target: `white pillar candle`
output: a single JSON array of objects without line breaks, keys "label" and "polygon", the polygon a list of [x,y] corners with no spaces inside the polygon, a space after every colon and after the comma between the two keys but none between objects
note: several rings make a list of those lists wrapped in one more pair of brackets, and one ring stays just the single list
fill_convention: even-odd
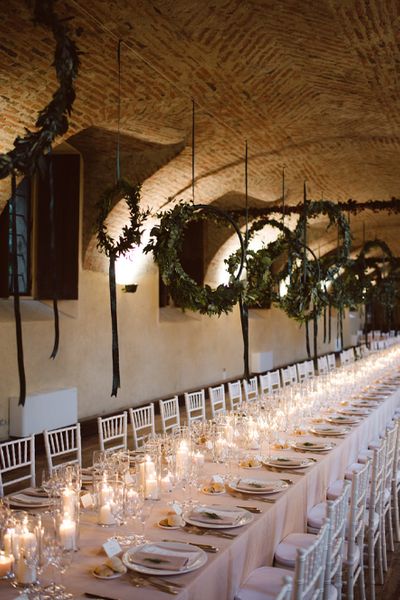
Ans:
[{"label": "white pillar candle", "polygon": [[12,569],[13,560],[13,556],[9,554],[3,553],[5,552],[0,552],[0,578],[5,578],[9,574]]},{"label": "white pillar candle", "polygon": [[186,474],[188,468],[189,460],[188,446],[186,440],[182,440],[177,451],[176,456],[176,467],[178,475],[182,476]]},{"label": "white pillar candle", "polygon": [[172,490],[172,482],[170,473],[168,472],[161,481],[161,487],[162,491],[167,492],[171,492]]},{"label": "white pillar candle", "polygon": [[4,549],[6,554],[10,555],[14,555],[14,557],[17,557],[19,553],[19,534],[17,534],[14,528],[9,528],[4,535]]},{"label": "white pillar candle", "polygon": [[75,491],[70,487],[68,487],[63,490],[62,496],[62,500],[63,512],[68,514],[75,517],[76,506],[76,502],[77,498]]},{"label": "white pillar candle", "polygon": [[99,505],[102,506],[110,503],[113,497],[113,490],[111,486],[106,483],[108,482],[103,482],[101,485],[99,497]]},{"label": "white pillar candle", "polygon": [[202,467],[204,465],[205,461],[204,455],[199,451],[197,451],[193,456],[193,457],[195,464],[197,464],[198,467]]},{"label": "white pillar candle", "polygon": [[59,532],[60,540],[62,547],[66,550],[76,550],[76,523],[68,517],[70,515],[65,515],[63,520],[59,527]]},{"label": "white pillar candle", "polygon": [[37,544],[36,538],[35,534],[26,530],[21,533],[21,534],[19,538],[19,550],[27,551],[35,548]]},{"label": "white pillar candle", "polygon": [[25,551],[20,547],[18,558],[16,562],[15,574],[17,582],[20,584],[33,584],[36,580],[36,571],[35,567],[29,566],[25,559]]},{"label": "white pillar candle", "polygon": [[158,497],[158,487],[156,478],[152,477],[150,477],[146,479],[146,497],[150,499],[157,499]]},{"label": "white pillar candle", "polygon": [[112,513],[111,507],[110,503],[107,503],[101,506],[100,505],[98,520],[99,524],[104,525],[111,525],[115,524],[115,519]]}]

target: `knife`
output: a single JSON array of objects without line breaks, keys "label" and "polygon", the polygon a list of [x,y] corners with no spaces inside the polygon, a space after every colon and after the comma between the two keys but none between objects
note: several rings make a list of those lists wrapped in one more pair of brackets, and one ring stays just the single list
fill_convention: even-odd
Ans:
[{"label": "knife", "polygon": [[85,591],[83,595],[88,598],[100,600],[120,600],[117,598],[113,598],[97,594],[86,592]]},{"label": "knife", "polygon": [[[214,553],[219,552],[219,548],[208,544],[205,544],[190,542],[185,541],[181,543],[187,543],[191,545],[199,548],[205,551],[206,552]],[[162,541],[167,542],[175,542],[178,540],[173,540],[165,539]]]}]

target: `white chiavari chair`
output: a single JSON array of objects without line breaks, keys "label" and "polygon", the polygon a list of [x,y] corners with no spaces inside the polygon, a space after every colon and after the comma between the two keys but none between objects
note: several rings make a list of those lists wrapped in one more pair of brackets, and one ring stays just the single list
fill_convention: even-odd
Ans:
[{"label": "white chiavari chair", "polygon": [[274,371],[271,371],[267,374],[269,378],[270,382],[271,393],[276,393],[281,389],[281,385],[279,369]]},{"label": "white chiavari chair", "polygon": [[213,387],[208,387],[208,392],[210,401],[211,411],[211,415],[213,419],[219,414],[226,414],[226,409],[225,392],[224,385],[223,384]]},{"label": "white chiavari chair", "polygon": [[[352,473],[351,480],[350,510],[348,515],[346,536],[347,542],[347,550],[343,562],[347,596],[348,600],[353,600],[354,596],[354,589],[357,582],[359,583],[359,588],[362,600],[366,600],[365,590],[364,569],[364,562],[363,555],[367,499],[369,488],[370,460],[358,471]],[[321,502],[315,506],[308,512],[307,519],[308,532],[317,533],[323,522],[326,515],[327,507],[327,502]]]},{"label": "white chiavari chair", "polygon": [[127,412],[125,411],[119,414],[108,417],[98,417],[97,420],[99,440],[100,450],[104,452],[105,451],[113,452],[121,449],[126,450],[127,448]]},{"label": "white chiavari chair", "polygon": [[0,497],[4,497],[4,488],[17,485],[22,482],[26,483],[29,479],[29,485],[34,487],[36,485],[35,480],[35,442],[34,435],[17,440],[5,442],[0,444]]},{"label": "white chiavari chair", "polygon": [[394,517],[394,522],[395,538],[398,543],[400,540],[400,525],[399,504],[400,482],[400,433],[399,416],[396,419],[398,426],[395,450],[393,465],[392,492],[393,507]]},{"label": "white chiavari chair", "polygon": [[180,429],[180,412],[179,405],[178,396],[174,396],[173,398],[165,400],[160,400],[159,403],[161,419],[162,429],[163,433],[165,434],[176,429]]},{"label": "white chiavari chair", "polygon": [[257,377],[249,378],[248,382],[245,378],[243,381],[243,386],[245,398],[246,402],[252,402],[257,400],[258,398],[258,386]]},{"label": "white chiavari chair", "polygon": [[307,372],[306,361],[304,361],[304,362],[296,364],[297,373],[297,377],[300,384],[301,383],[307,378]]},{"label": "white chiavari chair", "polygon": [[228,394],[230,406],[230,410],[234,411],[239,408],[242,403],[242,390],[241,381],[240,380],[233,382],[228,382]]},{"label": "white chiavari chair", "polygon": [[[326,559],[329,530],[329,523],[326,519],[314,541],[307,549],[299,548],[297,552],[293,580],[292,600],[322,600],[326,563]],[[293,571],[276,567],[259,567],[252,572],[235,595],[235,600],[271,600],[277,598],[282,589],[282,578],[293,575]]]},{"label": "white chiavari chair", "polygon": [[131,408],[129,409],[130,421],[132,427],[134,446],[136,450],[143,446],[147,442],[148,438],[155,435],[155,421],[154,404],[150,403],[149,405],[139,407],[135,409]]},{"label": "white chiavari chair", "polygon": [[293,383],[291,376],[290,369],[291,368],[287,367],[285,368],[281,368],[281,373],[282,385],[284,388],[289,386]]},{"label": "white chiavari chair", "polygon": [[186,392],[184,396],[185,397],[185,401],[187,424],[189,428],[194,421],[206,421],[205,394],[204,389],[201,390],[189,393]]},{"label": "white chiavari chair", "polygon": [[48,468],[51,475],[55,469],[68,464],[77,464],[81,466],[82,462],[81,451],[81,437],[80,422],[75,425],[56,429],[50,431],[46,430],[43,432]]},{"label": "white chiavari chair", "polygon": [[329,371],[336,370],[336,358],[334,353],[332,353],[327,355],[327,359],[328,363]]},{"label": "white chiavari chair", "polygon": [[270,380],[269,373],[267,373],[259,376],[259,388],[261,397],[265,397],[271,394],[272,393]]},{"label": "white chiavari chair", "polygon": [[[327,516],[329,523],[329,529],[324,586],[323,600],[329,600],[332,590],[331,585],[333,584],[337,591],[337,598],[341,598],[342,582],[342,569],[345,541],[346,518],[347,514],[350,491],[350,481],[343,482],[341,495],[333,501],[327,501]],[[307,549],[315,541],[316,535],[308,533],[295,533],[287,535],[278,546],[275,552],[274,561],[274,565],[284,568],[295,568],[296,554],[299,548]]]},{"label": "white chiavari chair", "polygon": [[321,356],[323,357],[318,357],[317,363],[318,369],[318,374],[321,375],[325,374],[329,372],[329,368],[327,358],[326,356]]},{"label": "white chiavari chair", "polygon": [[385,438],[386,442],[385,470],[384,475],[384,489],[383,512],[382,540],[383,554],[383,566],[385,573],[388,569],[387,560],[386,526],[386,520],[388,520],[389,548],[391,552],[394,552],[394,539],[392,513],[392,492],[393,466],[395,458],[396,444],[398,432],[398,422],[396,422],[395,426],[386,430]]}]

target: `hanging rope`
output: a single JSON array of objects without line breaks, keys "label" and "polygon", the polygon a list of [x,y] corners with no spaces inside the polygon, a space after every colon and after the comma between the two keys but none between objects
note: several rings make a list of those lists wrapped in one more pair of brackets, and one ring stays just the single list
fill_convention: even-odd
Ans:
[{"label": "hanging rope", "polygon": [[285,166],[283,166],[282,171],[282,225],[284,225],[285,217],[285,208],[286,210],[285,203]]},{"label": "hanging rope", "polygon": [[194,205],[195,201],[195,102],[193,98],[192,100],[192,202]]},{"label": "hanging rope", "polygon": [[[239,299],[239,303],[241,323],[242,333],[244,348],[243,356],[244,364],[244,378],[248,381],[250,377],[249,358],[249,329],[248,306],[244,300],[244,296],[242,292]],[[245,221],[245,238],[244,243],[246,274],[247,278],[247,255],[249,239],[248,224],[248,144],[246,139],[245,144]]]},{"label": "hanging rope", "polygon": [[12,276],[13,296],[14,312],[16,328],[16,333],[17,355],[20,390],[19,397],[19,405],[25,406],[26,392],[26,383],[24,361],[22,331],[19,288],[18,261],[17,226],[17,204],[16,177],[14,172],[12,172],[11,179],[11,221],[12,243]]},{"label": "hanging rope", "polygon": [[58,354],[60,336],[58,302],[57,298],[58,294],[57,259],[56,261],[56,243],[55,220],[55,195],[54,184],[53,161],[51,151],[48,160],[49,193],[50,236],[50,246],[52,270],[52,286],[54,325],[54,340],[53,347],[50,358],[54,360]]},{"label": "hanging rope", "polygon": [[121,38],[118,42],[117,51],[118,75],[118,88],[117,111],[117,136],[116,159],[116,178],[117,182],[121,179],[120,166],[120,132],[121,110],[121,46],[122,42]]}]

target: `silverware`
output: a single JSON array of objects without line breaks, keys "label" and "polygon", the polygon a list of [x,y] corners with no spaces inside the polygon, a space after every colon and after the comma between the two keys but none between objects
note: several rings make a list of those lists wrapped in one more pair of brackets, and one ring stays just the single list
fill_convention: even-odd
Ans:
[{"label": "silverware", "polygon": [[[198,543],[183,541],[180,543],[187,543],[191,545],[199,548],[207,552],[211,553],[215,553],[219,552],[219,548],[215,546],[207,544]],[[167,542],[177,542],[177,540],[173,540],[165,539],[162,541]]]},{"label": "silverware", "polygon": [[147,585],[165,593],[176,595],[179,593],[178,587],[170,583],[164,583],[160,581],[150,578],[146,578],[135,574],[130,575],[130,580],[133,585],[138,588]]},{"label": "silverware", "polygon": [[83,595],[88,598],[100,600],[120,600],[118,599],[112,598],[107,596],[103,596],[103,595],[86,592],[85,591]]},{"label": "silverware", "polygon": [[236,536],[236,534],[232,534],[219,530],[203,528],[198,527],[191,525],[186,524],[182,529],[188,533],[192,533],[196,535],[211,535],[227,539],[234,539]]},{"label": "silverware", "polygon": [[[256,507],[250,506],[241,506],[237,505],[236,507],[242,509],[247,510],[247,511],[255,514],[259,514],[263,512],[262,510]],[[271,500],[271,502],[275,502],[275,500]]]},{"label": "silverware", "polygon": [[265,468],[270,471],[282,474],[289,474],[303,476],[306,474],[304,472],[294,471],[287,469],[281,470],[275,467],[269,466],[264,465]]},{"label": "silverware", "polygon": [[[238,491],[228,491],[231,496],[239,498],[245,500],[256,500],[260,502],[271,503],[275,503],[277,499],[270,498],[266,498],[260,495],[258,495],[244,494]],[[248,510],[249,510],[249,507],[244,507]]]}]

